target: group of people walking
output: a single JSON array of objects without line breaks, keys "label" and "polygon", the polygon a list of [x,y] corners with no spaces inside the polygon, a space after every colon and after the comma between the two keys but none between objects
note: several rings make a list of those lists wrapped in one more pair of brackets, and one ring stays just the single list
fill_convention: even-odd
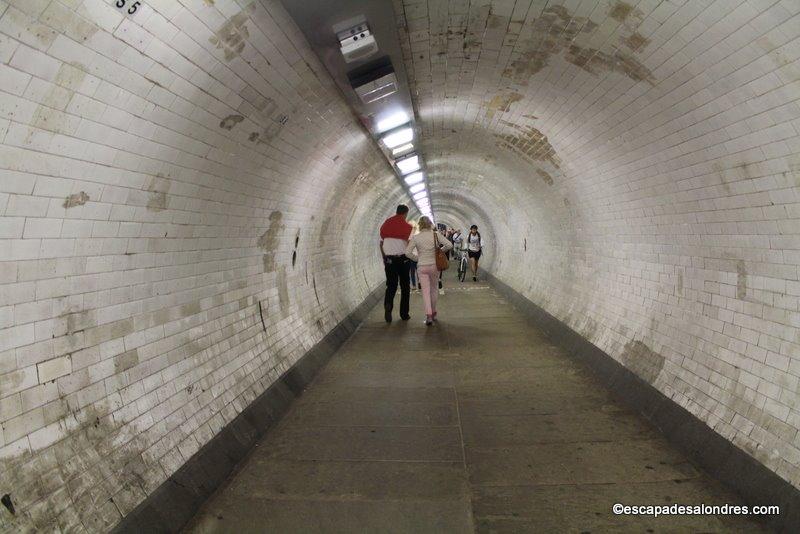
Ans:
[{"label": "group of people walking", "polygon": [[380,248],[384,264],[387,283],[384,304],[384,315],[386,322],[391,322],[395,296],[399,284],[401,294],[400,301],[400,318],[405,321],[410,319],[409,308],[411,276],[411,270],[415,263],[416,276],[422,294],[426,317],[425,324],[430,325],[437,320],[436,304],[441,283],[441,266],[437,266],[437,251],[444,253],[449,261],[449,252],[453,250],[468,254],[473,277],[473,281],[477,281],[478,263],[481,255],[483,243],[477,226],[473,225],[467,235],[463,236],[460,231],[451,229],[442,234],[434,227],[432,221],[426,216],[420,217],[417,224],[418,232],[412,236],[413,228],[406,220],[409,209],[406,205],[399,205],[394,216],[388,218],[380,228]]}]

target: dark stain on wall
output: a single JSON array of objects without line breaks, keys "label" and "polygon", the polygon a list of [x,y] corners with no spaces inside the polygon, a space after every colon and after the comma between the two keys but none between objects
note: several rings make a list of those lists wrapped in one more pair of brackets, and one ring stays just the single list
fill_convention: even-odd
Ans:
[{"label": "dark stain on wall", "polygon": [[743,162],[736,166],[736,169],[738,169],[744,179],[754,179],[753,169],[753,165],[749,162]]},{"label": "dark stain on wall", "polygon": [[585,324],[581,330],[582,334],[587,340],[593,340],[599,328],[599,324],[595,320],[590,317],[586,316],[585,320]]},{"label": "dark stain on wall", "polygon": [[513,103],[519,101],[523,98],[523,95],[515,92],[513,92],[506,94],[495,95],[487,105],[487,112],[486,114],[489,119],[493,118],[496,112],[506,112],[510,111],[510,108]]},{"label": "dark stain on wall", "polygon": [[147,190],[150,194],[146,207],[150,211],[162,211],[167,209],[169,201],[168,194],[171,187],[171,181],[167,179],[159,172],[156,176],[152,177],[148,185]]},{"label": "dark stain on wall", "polygon": [[137,365],[139,361],[138,349],[133,349],[124,353],[114,357],[114,363],[115,373],[119,373],[127,370]]},{"label": "dark stain on wall", "polygon": [[714,162],[712,165],[712,169],[716,174],[719,177],[720,183],[722,185],[725,195],[730,194],[731,188],[726,178],[725,170],[719,162]]},{"label": "dark stain on wall", "polygon": [[321,305],[316,283],[315,275],[312,275],[312,283],[315,296],[318,305]]},{"label": "dark stain on wall", "polygon": [[264,272],[270,272],[275,270],[275,264],[274,253],[277,246],[280,234],[284,228],[282,221],[283,216],[281,211],[276,210],[271,213],[269,217],[269,225],[267,229],[257,242],[257,246],[262,249],[265,253],[263,257]]},{"label": "dark stain on wall", "polygon": [[609,14],[610,17],[620,22],[624,22],[627,17],[632,13],[634,8],[630,4],[621,1],[617,1],[613,6]]},{"label": "dark stain on wall", "polygon": [[231,114],[223,119],[220,123],[219,126],[224,129],[230,131],[235,125],[244,120],[244,116],[236,114]]},{"label": "dark stain on wall", "polygon": [[640,341],[630,341],[625,346],[621,358],[623,364],[629,369],[650,384],[654,383],[664,367],[665,361],[664,357],[654,351],[644,343]]},{"label": "dark stain on wall", "polygon": [[367,290],[371,289],[369,283],[365,270],[362,270],[362,274],[365,282],[365,287]]},{"label": "dark stain on wall", "polygon": [[511,150],[534,161],[545,162],[550,162],[555,168],[560,168],[561,161],[554,148],[549,142],[548,138],[541,132],[537,129],[531,126],[516,126],[514,128],[520,133],[516,134],[495,134],[500,140],[500,146]]},{"label": "dark stain on wall", "polygon": [[60,315],[67,318],[67,334],[70,335],[84,331],[87,328],[95,325],[96,323],[95,310],[87,310],[83,311],[71,309]]},{"label": "dark stain on wall", "polygon": [[498,29],[505,26],[509,20],[507,18],[499,15],[491,14],[488,16],[486,28],[491,29]]},{"label": "dark stain on wall", "polygon": [[623,44],[633,51],[638,52],[644,49],[651,41],[637,32],[634,32],[629,36],[622,39]]},{"label": "dark stain on wall", "polygon": [[256,5],[253,3],[226,21],[209,40],[218,49],[222,49],[226,61],[228,61],[239,55],[244,49],[246,41],[249,37],[249,32],[246,24],[249,19],[249,15],[247,11],[254,11]]},{"label": "dark stain on wall", "polygon": [[[112,407],[101,402],[79,409],[70,406],[70,402],[62,399],[54,403],[52,414],[70,426],[71,430],[65,437],[34,455],[26,454],[0,460],[0,472],[5,480],[15,481],[12,502],[10,491],[8,500],[15,510],[15,518],[7,516],[0,520],[6,526],[9,522],[20,530],[29,530],[23,527],[36,524],[41,530],[106,532],[160,483],[144,463],[140,454],[146,447],[144,435],[134,435],[122,447],[115,441],[121,438],[121,424],[111,415]],[[61,486],[70,505],[69,514],[56,516],[59,510],[41,506],[41,499],[47,499]]]},{"label": "dark stain on wall", "polygon": [[299,229],[298,228],[294,243],[294,248],[292,256],[292,266],[293,268],[296,264],[297,256],[297,248],[299,244],[301,230]]},{"label": "dark stain on wall", "polygon": [[736,262],[737,276],[736,295],[738,299],[745,299],[747,290],[747,273],[744,260],[739,260]]},{"label": "dark stain on wall", "polygon": [[551,175],[545,171],[541,169],[537,169],[536,171],[537,173],[547,185],[551,186],[555,183]]},{"label": "dark stain on wall", "polygon": [[567,46],[581,33],[591,33],[598,25],[585,17],[573,17],[567,9],[562,6],[550,6],[544,10],[539,18],[534,21],[532,29],[535,38],[521,41],[528,44],[523,49],[519,58],[511,62],[509,67],[504,71],[503,75],[522,85],[527,85],[528,79],[548,65],[548,61],[551,56],[559,53]]},{"label": "dark stain on wall", "polygon": [[567,61],[594,75],[598,75],[600,71],[609,71],[621,73],[635,81],[645,81],[655,86],[655,80],[650,71],[636,59],[623,53],[616,49],[612,55],[595,49],[585,48],[575,45],[571,45],[565,57]]},{"label": "dark stain on wall", "polygon": [[288,279],[285,266],[281,266],[278,270],[278,274],[277,281],[278,285],[279,303],[280,309],[284,312],[288,310],[290,303],[288,288]]},{"label": "dark stain on wall", "polygon": [[[534,21],[532,29],[534,38],[520,41],[526,43],[519,57],[510,63],[502,75],[521,85],[527,85],[529,79],[549,64],[550,58],[566,51],[565,60],[596,76],[600,71],[611,71],[623,74],[636,81],[646,81],[654,85],[654,79],[651,72],[637,60],[618,50],[609,53],[591,48],[585,48],[576,43],[576,38],[581,34],[590,34],[599,26],[586,17],[574,17],[564,6],[551,6],[543,10],[542,15]],[[622,37],[628,41],[628,47],[635,51],[647,44],[641,35]],[[623,20],[629,16],[632,11],[619,1],[612,11]]]},{"label": "dark stain on wall", "polygon": [[90,198],[86,192],[82,191],[81,192],[67,196],[62,206],[67,209],[77,206],[81,206],[85,204]]},{"label": "dark stain on wall", "polygon": [[16,511],[10,494],[6,493],[0,499],[3,505],[12,515],[16,515]]},{"label": "dark stain on wall", "polygon": [[258,303],[259,315],[263,330],[265,333],[267,330],[264,315],[262,302],[258,300]]}]

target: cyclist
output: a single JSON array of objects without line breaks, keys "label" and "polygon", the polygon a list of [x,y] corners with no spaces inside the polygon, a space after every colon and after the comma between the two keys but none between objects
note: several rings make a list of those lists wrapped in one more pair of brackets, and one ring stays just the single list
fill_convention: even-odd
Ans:
[{"label": "cyclist", "polygon": [[477,225],[471,225],[469,234],[466,237],[467,251],[469,258],[470,265],[473,275],[473,282],[477,281],[477,273],[479,260],[481,256],[483,243]]}]

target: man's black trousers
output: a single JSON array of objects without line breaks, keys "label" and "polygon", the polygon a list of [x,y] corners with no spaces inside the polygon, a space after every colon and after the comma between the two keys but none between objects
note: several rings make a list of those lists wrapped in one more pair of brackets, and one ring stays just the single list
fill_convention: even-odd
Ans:
[{"label": "man's black trousers", "polygon": [[392,313],[394,298],[399,284],[401,292],[400,305],[400,318],[409,318],[410,281],[409,277],[410,261],[405,255],[399,256],[385,256],[384,261],[386,280],[386,290],[384,303],[384,307],[387,312]]}]

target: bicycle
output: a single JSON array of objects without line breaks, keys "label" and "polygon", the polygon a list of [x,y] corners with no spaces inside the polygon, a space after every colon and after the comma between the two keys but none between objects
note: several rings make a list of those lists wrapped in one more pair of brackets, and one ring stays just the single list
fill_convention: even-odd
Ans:
[{"label": "bicycle", "polygon": [[468,254],[466,248],[461,250],[462,255],[459,263],[459,267],[457,273],[459,281],[463,283],[465,279],[468,268]]}]

